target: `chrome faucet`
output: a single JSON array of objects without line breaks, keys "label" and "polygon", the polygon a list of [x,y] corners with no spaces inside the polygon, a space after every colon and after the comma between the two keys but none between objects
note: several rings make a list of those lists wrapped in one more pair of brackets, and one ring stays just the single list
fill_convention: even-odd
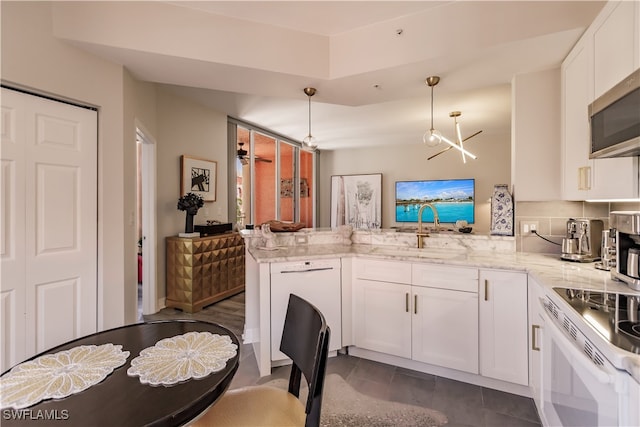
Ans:
[{"label": "chrome faucet", "polygon": [[432,210],[434,219],[434,227],[437,232],[440,223],[438,213],[436,207],[429,203],[421,205],[418,211],[418,227],[417,234],[418,244],[418,248],[424,248],[424,237],[428,237],[430,234],[423,232],[422,225],[422,215],[424,208],[428,207]]}]

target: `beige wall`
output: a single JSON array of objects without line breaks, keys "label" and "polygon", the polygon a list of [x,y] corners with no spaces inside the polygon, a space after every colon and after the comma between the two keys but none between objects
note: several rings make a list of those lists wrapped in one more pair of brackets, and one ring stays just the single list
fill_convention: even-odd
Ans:
[{"label": "beige wall", "polygon": [[194,220],[194,224],[203,224],[208,219],[215,219],[226,222],[228,209],[227,172],[227,116],[175,95],[168,89],[158,85],[157,98],[157,117],[158,143],[156,163],[157,171],[157,236],[158,240],[157,275],[158,298],[165,296],[165,238],[184,231],[185,213],[177,209],[177,202],[180,195],[180,156],[185,155],[217,161],[217,196],[215,202],[206,202]]},{"label": "beige wall", "polygon": [[99,209],[98,228],[99,256],[98,288],[99,307],[98,318],[98,329],[121,326],[124,322],[124,258],[123,249],[126,230],[124,224],[125,200],[123,195],[123,70],[121,66],[103,60],[63,43],[52,36],[51,2],[8,2],[4,1],[0,3],[2,18],[2,63],[1,74],[3,83],[97,107],[99,119],[98,136]]},{"label": "beige wall", "polygon": [[[330,183],[332,175],[382,173],[382,228],[390,228],[400,224],[395,223],[395,181],[407,180],[474,178],[476,198],[474,231],[487,233],[490,228],[489,201],[495,184],[510,184],[510,134],[500,135],[479,134],[464,146],[479,157],[475,160],[468,159],[464,165],[460,154],[451,150],[431,160],[427,160],[427,152],[433,154],[435,149],[429,149],[418,139],[415,144],[401,147],[374,147],[366,149],[357,149],[330,151],[323,151],[320,156],[320,167],[319,192],[320,196],[319,223],[320,227],[330,227]],[[474,129],[463,128],[463,133],[473,133]]]},{"label": "beige wall", "polygon": [[[156,120],[156,84],[141,82],[132,77],[128,71],[124,69],[124,91],[123,108],[124,120],[123,143],[123,167],[124,179],[123,196],[125,208],[125,231],[123,252],[124,256],[124,301],[125,323],[132,323],[137,321],[137,263],[138,217],[136,213],[137,203],[137,163],[136,128],[140,127],[148,137],[155,141],[157,137]],[[158,248],[152,248],[156,253]]]}]

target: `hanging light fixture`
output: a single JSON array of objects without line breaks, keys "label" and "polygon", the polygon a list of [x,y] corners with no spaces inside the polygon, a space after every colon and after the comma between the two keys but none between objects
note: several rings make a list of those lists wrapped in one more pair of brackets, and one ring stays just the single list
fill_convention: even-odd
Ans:
[{"label": "hanging light fixture", "polygon": [[463,162],[466,163],[466,156],[476,160],[477,157],[463,147],[463,140],[461,136],[460,127],[457,118],[462,114],[458,111],[450,113],[450,117],[454,117],[454,122],[457,140],[455,143],[444,136],[433,127],[433,87],[439,83],[441,77],[435,76],[430,76],[424,81],[431,89],[431,127],[423,136],[423,142],[429,146],[434,147],[443,141],[450,145],[446,149],[428,158],[430,159],[453,147],[462,153]]},{"label": "hanging light fixture", "polygon": [[317,150],[316,138],[312,136],[311,131],[311,97],[315,95],[316,89],[312,87],[308,87],[303,90],[306,95],[307,95],[308,99],[308,111],[309,115],[308,124],[308,134],[303,140],[303,146],[311,150]]},{"label": "hanging light fixture", "polygon": [[440,76],[430,76],[424,81],[431,89],[431,124],[430,128],[423,136],[423,142],[429,146],[436,146],[442,141],[442,136],[440,132],[434,129],[433,122],[433,87],[438,84],[440,80]]}]

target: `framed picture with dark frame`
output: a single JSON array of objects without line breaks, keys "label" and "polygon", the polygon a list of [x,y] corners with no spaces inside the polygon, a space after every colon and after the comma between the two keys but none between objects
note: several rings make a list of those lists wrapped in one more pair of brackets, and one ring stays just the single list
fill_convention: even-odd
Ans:
[{"label": "framed picture with dark frame", "polygon": [[331,177],[331,227],[335,228],[344,225],[352,225],[354,229],[380,229],[382,224],[382,174],[365,174],[363,175],[335,175]]},{"label": "framed picture with dark frame", "polygon": [[217,162],[200,158],[181,155],[181,197],[190,192],[201,196],[206,201],[216,201],[216,192]]}]

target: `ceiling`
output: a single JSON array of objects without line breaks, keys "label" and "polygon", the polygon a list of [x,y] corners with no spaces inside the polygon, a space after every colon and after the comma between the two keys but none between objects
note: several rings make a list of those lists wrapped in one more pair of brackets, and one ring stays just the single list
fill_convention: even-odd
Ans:
[{"label": "ceiling", "polygon": [[[133,10],[133,3],[119,2],[120,13],[144,13],[145,22],[126,43],[115,40],[118,34],[93,36],[86,27],[81,37],[60,25],[56,35],[94,53],[124,65],[139,79],[164,84],[175,92],[234,117],[253,123],[299,141],[308,134],[308,100],[302,89],[310,85],[318,89],[311,101],[311,129],[321,150],[329,150],[387,145],[419,144],[430,123],[430,89],[425,83],[426,76],[439,75],[442,81],[434,88],[434,126],[453,137],[453,122],[448,113],[458,109],[464,137],[481,129],[483,138],[510,133],[511,106],[511,81],[514,75],[556,68],[606,2],[598,1],[185,1],[163,2],[143,2],[144,11]],[[143,40],[146,32],[152,33],[156,19],[170,43],[158,48]],[[188,31],[194,27],[207,37],[193,38]],[[116,19],[103,12],[100,20]],[[62,9],[57,18],[66,13],[71,17],[70,9]],[[175,18],[171,21],[160,21],[165,14]]]}]

